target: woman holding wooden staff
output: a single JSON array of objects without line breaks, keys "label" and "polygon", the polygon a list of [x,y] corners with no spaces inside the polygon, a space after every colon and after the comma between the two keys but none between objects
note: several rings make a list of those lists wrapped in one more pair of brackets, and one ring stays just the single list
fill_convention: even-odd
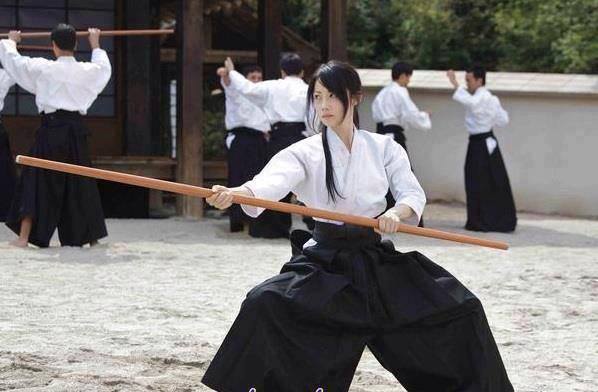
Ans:
[{"label": "woman holding wooden staff", "polygon": [[[357,106],[362,98],[361,83],[357,72],[347,64],[332,61],[319,67],[309,87],[308,106],[315,106],[320,133],[297,143],[278,153],[254,179],[237,188],[215,187],[207,202],[220,209],[229,207],[232,201],[252,196],[276,201],[291,191],[309,207],[378,218],[378,230],[317,218],[313,236],[295,231],[291,236],[294,254],[278,275],[258,285],[248,293],[237,318],[203,378],[203,383],[219,391],[347,391],[364,348],[368,347],[380,362],[409,391],[437,391],[504,392],[513,391],[479,300],[451,274],[418,252],[402,253],[395,250],[391,242],[381,240],[380,232],[394,233],[405,220],[417,223],[425,205],[425,195],[413,173],[405,150],[391,139],[358,128]],[[397,203],[386,212],[386,192],[390,188]],[[243,205],[245,212],[256,217],[263,209]]]}]

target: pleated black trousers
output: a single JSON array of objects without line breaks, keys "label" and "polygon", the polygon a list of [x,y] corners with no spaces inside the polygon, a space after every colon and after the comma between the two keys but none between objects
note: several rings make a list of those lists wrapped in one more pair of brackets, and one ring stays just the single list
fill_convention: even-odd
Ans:
[{"label": "pleated black trousers", "polygon": [[1,121],[0,123],[0,221],[5,221],[8,211],[10,207],[14,192],[16,183],[15,171],[15,167],[11,153],[8,135]]},{"label": "pleated black trousers", "polygon": [[513,391],[480,301],[450,273],[418,252],[400,253],[387,241],[382,242],[373,230],[344,225],[340,226],[318,222],[312,234],[318,245],[301,249],[310,234],[293,232],[291,237],[295,254],[278,275],[258,285],[249,292],[234,323],[202,379],[202,383],[220,392],[250,391],[254,387],[256,392],[284,392],[347,391],[365,347],[369,348],[381,364],[410,392],[509,392]]},{"label": "pleated black trousers", "polygon": [[[385,134],[392,133],[395,141],[404,148],[408,155],[408,151],[406,143],[406,138],[404,130],[401,126],[397,125],[387,125],[385,126],[381,123],[377,123],[377,133],[387,135]],[[386,196],[387,206],[387,210],[395,206],[396,202],[392,194],[389,189]],[[423,215],[422,215],[418,224],[418,227],[424,227],[424,219]]]},{"label": "pleated black trousers", "polygon": [[[267,161],[267,142],[263,132],[250,128],[244,127],[240,127],[228,131],[235,135],[228,152],[228,187],[235,187],[239,186],[250,180],[263,169]],[[268,231],[269,224],[267,217],[251,218],[244,213],[239,205],[233,204],[229,209],[230,231],[234,232],[243,230],[245,221],[249,226],[249,234],[255,237],[255,233],[260,233]]]},{"label": "pleated black trousers", "polygon": [[508,176],[499,146],[490,154],[487,146],[486,139],[491,138],[495,139],[492,131],[470,136],[465,165],[465,183],[467,207],[467,218],[466,229],[474,231],[484,231],[511,232],[515,230],[517,221],[515,205]]},{"label": "pleated black trousers", "polygon": [[[29,242],[40,247],[47,247],[55,230],[58,229],[60,243],[64,246],[80,246],[107,236],[102,206],[96,181],[90,178],[30,167],[23,167],[6,222],[6,225],[18,235],[20,231],[21,220],[26,217],[31,217],[33,222]],[[34,144],[29,152],[29,156],[86,166],[91,166],[87,138],[89,133],[82,121],[82,116],[74,112],[58,111],[42,116],[42,126],[37,130]]]},{"label": "pleated black trousers", "polygon": [[[268,160],[280,151],[305,138],[302,132],[305,131],[305,124],[300,121],[295,123],[277,123],[272,126],[270,137],[268,144]],[[266,210],[259,216],[266,221],[268,225],[262,225],[259,230],[254,230],[252,235],[255,237],[272,238],[287,238],[289,237],[292,220],[291,214],[268,210]],[[289,194],[279,201],[287,203],[291,201],[291,194]]]}]

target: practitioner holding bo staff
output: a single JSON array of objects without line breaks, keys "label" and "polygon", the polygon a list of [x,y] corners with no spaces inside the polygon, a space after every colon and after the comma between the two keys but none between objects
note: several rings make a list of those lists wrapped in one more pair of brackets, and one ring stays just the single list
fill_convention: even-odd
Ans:
[{"label": "practitioner holding bo staff", "polygon": [[[218,208],[229,208],[234,194],[277,200],[291,191],[309,207],[378,218],[378,231],[317,218],[313,238],[291,235],[296,253],[278,275],[260,284],[249,292],[233,325],[203,378],[205,384],[218,391],[317,391],[347,391],[365,346],[369,347],[379,361],[409,391],[513,392],[479,300],[451,274],[418,252],[399,253],[390,241],[382,241],[379,232],[394,233],[402,222],[417,223],[425,205],[425,195],[413,173],[405,150],[389,137],[359,129],[357,106],[363,96],[358,73],[349,65],[333,61],[319,67],[309,87],[308,104],[313,105],[321,122],[315,127],[321,132],[280,151],[253,180],[237,188],[213,187],[215,193],[206,201]],[[390,188],[397,203],[386,213],[386,192]],[[245,205],[245,212],[255,217],[262,210]]]},{"label": "practitioner holding bo staff", "polygon": [[[92,51],[91,62],[77,62],[74,56],[76,45],[76,31],[71,25],[60,24],[53,29],[51,36],[55,60],[20,56],[15,45],[20,41],[20,31],[10,31],[8,39],[0,40],[0,61],[8,74],[23,88],[36,95],[36,104],[41,115],[41,127],[37,130],[34,144],[29,152],[30,156],[89,166],[90,162],[87,139],[89,132],[81,119],[109,81],[111,74],[111,67],[107,54],[99,45],[100,30],[89,28],[89,40]],[[79,246],[86,244],[95,244],[97,240],[107,235],[99,193],[96,180],[31,168],[25,168],[19,180],[11,208],[5,224],[20,237],[11,244],[25,248],[29,242],[40,247],[47,247],[56,228],[62,245]]]}]

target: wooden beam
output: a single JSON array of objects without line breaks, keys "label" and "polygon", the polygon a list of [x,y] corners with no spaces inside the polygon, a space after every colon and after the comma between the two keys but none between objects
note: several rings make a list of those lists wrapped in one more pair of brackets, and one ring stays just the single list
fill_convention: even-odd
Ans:
[{"label": "wooden beam", "polygon": [[[200,186],[203,182],[203,139],[202,135],[203,87],[203,0],[187,0],[179,2],[179,7],[177,15],[177,39],[178,43],[177,56],[177,62],[179,69],[177,84],[177,124],[178,128],[177,147],[177,181]],[[188,217],[201,218],[203,214],[203,204],[201,199],[187,197],[180,198],[177,208],[181,215]]]},{"label": "wooden beam", "polygon": [[323,31],[322,32],[322,41],[321,45],[322,57],[323,62],[334,59],[335,60],[348,61],[347,48],[347,0],[321,0],[321,18]]},{"label": "wooden beam", "polygon": [[279,64],[282,47],[282,5],[280,0],[258,0],[258,41],[261,45],[258,49],[258,63],[262,66],[264,73],[264,79],[275,79],[280,78],[280,68]]}]

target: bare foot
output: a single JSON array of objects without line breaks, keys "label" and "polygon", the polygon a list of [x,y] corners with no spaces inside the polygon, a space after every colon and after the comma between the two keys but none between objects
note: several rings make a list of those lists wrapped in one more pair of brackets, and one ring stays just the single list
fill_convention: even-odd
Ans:
[{"label": "bare foot", "polygon": [[19,238],[8,243],[10,245],[15,247],[24,248],[28,247],[28,241],[26,240],[22,240]]}]

